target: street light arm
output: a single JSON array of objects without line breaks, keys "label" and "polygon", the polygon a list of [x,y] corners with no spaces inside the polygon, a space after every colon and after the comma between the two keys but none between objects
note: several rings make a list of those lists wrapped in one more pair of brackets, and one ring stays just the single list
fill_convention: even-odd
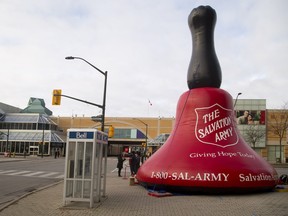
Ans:
[{"label": "street light arm", "polygon": [[147,124],[141,120],[137,118],[132,118],[139,121],[145,125],[146,126],[148,126],[148,124]]},{"label": "street light arm", "polygon": [[235,108],[239,95],[243,94],[241,93],[240,91],[237,95],[234,105],[234,109]]},{"label": "street light arm", "polygon": [[101,73],[105,76],[106,76],[106,72],[104,72],[92,64],[86,60],[80,57],[69,56],[64,58],[67,60],[78,59],[79,59],[85,62]]}]

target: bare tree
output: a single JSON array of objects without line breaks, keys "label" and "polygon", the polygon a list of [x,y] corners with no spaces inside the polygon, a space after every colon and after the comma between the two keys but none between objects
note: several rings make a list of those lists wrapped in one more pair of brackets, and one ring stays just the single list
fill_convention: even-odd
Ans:
[{"label": "bare tree", "polygon": [[266,131],[265,130],[261,130],[261,129],[258,124],[257,126],[256,124],[254,125],[249,125],[248,129],[246,131],[244,136],[246,141],[251,144],[252,144],[252,148],[255,149],[256,143],[258,143],[261,139],[265,137],[266,133]]},{"label": "bare tree", "polygon": [[282,108],[282,109],[272,111],[271,119],[269,125],[270,125],[269,130],[273,133],[279,138],[280,150],[280,163],[282,163],[282,144],[283,138],[284,138],[288,128],[288,102],[286,102]]}]

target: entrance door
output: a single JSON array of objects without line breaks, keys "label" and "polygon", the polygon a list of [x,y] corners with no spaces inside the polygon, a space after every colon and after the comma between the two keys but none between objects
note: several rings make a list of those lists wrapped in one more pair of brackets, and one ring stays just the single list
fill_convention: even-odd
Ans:
[{"label": "entrance door", "polygon": [[37,156],[39,151],[39,147],[37,146],[30,146],[29,148],[30,156]]}]

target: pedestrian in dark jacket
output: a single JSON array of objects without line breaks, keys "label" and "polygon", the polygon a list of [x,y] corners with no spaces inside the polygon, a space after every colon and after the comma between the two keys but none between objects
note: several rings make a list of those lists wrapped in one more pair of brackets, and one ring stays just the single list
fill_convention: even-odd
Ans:
[{"label": "pedestrian in dark jacket", "polygon": [[136,173],[136,155],[134,151],[132,153],[130,167],[131,172],[131,176],[134,176]]},{"label": "pedestrian in dark jacket", "polygon": [[127,159],[123,158],[122,154],[119,154],[118,157],[118,161],[117,165],[118,171],[118,176],[121,177],[121,171],[123,167],[123,162]]},{"label": "pedestrian in dark jacket", "polygon": [[140,152],[137,152],[135,155],[135,169],[134,167],[135,175],[136,175],[140,166],[141,157]]}]

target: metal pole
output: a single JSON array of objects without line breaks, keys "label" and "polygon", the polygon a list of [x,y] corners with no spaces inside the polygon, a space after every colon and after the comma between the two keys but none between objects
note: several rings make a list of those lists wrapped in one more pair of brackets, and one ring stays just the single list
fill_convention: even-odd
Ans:
[{"label": "metal pole", "polygon": [[91,66],[103,75],[104,75],[105,79],[104,84],[103,103],[102,108],[102,116],[101,127],[101,131],[105,132],[104,131],[105,123],[105,115],[106,99],[106,94],[107,84],[107,80],[108,72],[106,71],[104,72],[89,62],[83,58],[79,57],[69,56],[64,59],[70,60],[75,59],[79,59],[85,62]]},{"label": "metal pole", "polygon": [[[9,147],[9,157],[11,157],[11,145],[9,145],[9,137],[10,129],[8,126],[7,137],[7,144]],[[8,147],[7,146],[7,148],[8,148]]]},{"label": "metal pole", "polygon": [[105,76],[104,87],[103,99],[102,112],[102,120],[101,131],[104,132],[105,122],[105,117],[106,101],[106,97],[107,81],[107,77],[108,73],[109,72],[105,71],[104,76]]},{"label": "metal pole", "polygon": [[145,142],[144,155],[145,161],[146,159],[147,145],[147,140],[148,128],[148,124],[147,124],[141,120],[137,118],[132,118],[139,121],[144,124],[146,128],[145,133]]},{"label": "metal pole", "polygon": [[235,108],[239,95],[243,94],[240,92],[237,94],[237,96],[234,103],[234,108]]}]

